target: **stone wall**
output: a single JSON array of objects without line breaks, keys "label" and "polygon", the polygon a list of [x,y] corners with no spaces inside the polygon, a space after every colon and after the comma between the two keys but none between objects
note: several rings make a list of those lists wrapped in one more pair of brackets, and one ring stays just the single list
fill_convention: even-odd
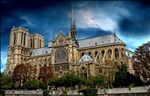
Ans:
[{"label": "stone wall", "polygon": [[[135,87],[130,89],[132,90],[130,90],[127,88],[118,88],[108,89],[104,89],[98,90],[98,96],[128,96],[132,94],[134,96],[150,96],[150,87],[148,86],[144,86],[146,87]],[[6,90],[5,96],[42,96],[43,91],[41,90]],[[68,96],[83,96],[83,94],[82,93],[78,93],[78,90],[68,90],[67,92]],[[56,90],[54,91],[50,91],[50,95],[53,96],[61,96],[62,94],[62,90]]]}]

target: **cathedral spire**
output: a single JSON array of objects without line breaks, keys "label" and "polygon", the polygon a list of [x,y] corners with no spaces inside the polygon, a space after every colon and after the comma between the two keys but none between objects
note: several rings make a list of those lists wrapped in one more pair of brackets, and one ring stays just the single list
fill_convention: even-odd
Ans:
[{"label": "cathedral spire", "polygon": [[62,33],[62,28],[60,26],[60,33]]},{"label": "cathedral spire", "polygon": [[72,20],[71,25],[75,25],[74,18],[74,14],[73,3],[72,6]]},{"label": "cathedral spire", "polygon": [[76,37],[76,28],[74,18],[74,14],[73,3],[72,5],[72,12],[71,16],[72,14],[71,19],[71,25],[70,28],[71,36],[74,40]]}]

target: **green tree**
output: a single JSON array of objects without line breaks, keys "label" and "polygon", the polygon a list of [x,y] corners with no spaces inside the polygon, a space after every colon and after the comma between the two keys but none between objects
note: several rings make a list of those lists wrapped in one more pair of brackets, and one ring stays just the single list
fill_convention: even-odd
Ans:
[{"label": "green tree", "polygon": [[118,68],[118,70],[115,75],[115,85],[118,86],[123,86],[121,87],[126,86],[127,74],[127,66],[124,64],[121,65],[118,65],[117,70]]},{"label": "green tree", "polygon": [[6,76],[1,73],[0,76],[0,85],[1,89],[10,89],[13,85],[13,81],[11,77],[10,76]]},{"label": "green tree", "polygon": [[61,81],[62,83],[62,80],[56,76],[54,76],[48,81],[48,85],[53,86],[57,89],[57,87],[61,86],[62,85]]},{"label": "green tree", "polygon": [[84,81],[86,81],[85,85],[91,87],[91,88],[95,88],[97,85],[98,87],[103,86],[104,87],[106,83],[105,80],[104,76],[96,75],[98,76],[91,76]]},{"label": "green tree", "polygon": [[31,90],[32,89],[36,89],[40,88],[45,89],[47,88],[47,85],[43,82],[40,80],[31,80],[26,82],[25,82],[23,87],[26,89]]},{"label": "green tree", "polygon": [[114,87],[112,85],[115,79],[115,74],[117,71],[117,63],[111,60],[106,60],[105,63],[105,65],[104,69],[105,67],[104,74],[104,75],[107,87],[110,88]]},{"label": "green tree", "polygon": [[89,89],[85,89],[79,90],[79,94],[80,92],[83,93],[84,96],[97,96],[97,89],[93,88],[87,88]]}]

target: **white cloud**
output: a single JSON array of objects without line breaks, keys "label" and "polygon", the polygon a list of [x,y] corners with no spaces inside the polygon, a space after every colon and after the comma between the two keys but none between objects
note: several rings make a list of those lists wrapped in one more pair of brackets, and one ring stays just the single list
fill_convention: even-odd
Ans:
[{"label": "white cloud", "polygon": [[77,20],[78,26],[80,28],[85,28],[90,27],[99,28],[107,31],[109,30],[113,30],[113,26],[117,26],[116,22],[109,17],[105,14],[100,12],[98,13],[96,13],[96,11],[85,10],[81,9],[82,10],[78,10],[76,16],[77,14],[77,18],[81,18]]},{"label": "white cloud", "polygon": [[1,51],[1,72],[3,72],[5,68],[6,64],[7,56],[7,52],[3,51]]}]

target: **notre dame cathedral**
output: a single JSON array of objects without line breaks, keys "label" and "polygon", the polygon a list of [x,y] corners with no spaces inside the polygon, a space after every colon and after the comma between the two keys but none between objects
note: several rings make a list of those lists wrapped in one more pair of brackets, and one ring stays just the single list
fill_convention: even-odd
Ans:
[{"label": "notre dame cathedral", "polygon": [[10,75],[12,74],[13,70],[18,64],[29,63],[36,67],[39,73],[41,65],[42,66],[47,65],[52,67],[55,74],[55,75],[60,76],[67,72],[72,70],[80,74],[84,77],[89,77],[87,76],[92,75],[94,76],[98,74],[102,74],[106,72],[106,69],[110,67],[108,66],[107,65],[107,61],[112,61],[116,64],[126,64],[130,73],[134,73],[132,62],[132,60],[130,54],[133,54],[130,50],[126,49],[126,44],[118,38],[116,34],[112,34],[108,35],[95,37],[84,39],[77,39],[76,32],[76,27],[74,19],[74,13],[72,8],[72,18],[70,28],[67,36],[64,35],[61,29],[59,34],[56,38],[53,32],[52,41],[48,42],[48,46],[45,47],[44,42],[44,37],[38,34],[30,34],[28,30],[24,28],[20,27],[15,28],[15,27],[12,28],[10,34],[10,43],[8,47],[8,54],[7,59],[6,68],[4,72],[5,74]]}]

